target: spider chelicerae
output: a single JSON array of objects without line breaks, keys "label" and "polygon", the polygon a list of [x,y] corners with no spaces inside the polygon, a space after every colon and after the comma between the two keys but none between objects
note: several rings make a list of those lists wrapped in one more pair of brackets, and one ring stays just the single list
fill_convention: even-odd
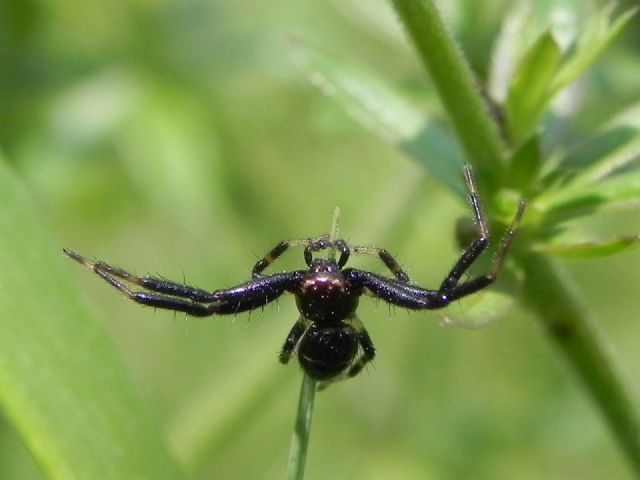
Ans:
[{"label": "spider chelicerae", "polygon": [[[140,277],[100,261],[94,261],[65,248],[64,253],[91,270],[133,301],[148,306],[176,311],[199,317],[234,314],[260,308],[288,292],[294,295],[300,315],[287,336],[279,356],[280,363],[287,364],[295,351],[303,370],[312,378],[327,383],[342,377],[354,377],[375,357],[375,349],[369,334],[356,314],[360,296],[365,293],[393,305],[414,310],[440,309],[457,300],[486,288],[494,282],[501,269],[525,208],[526,203],[522,200],[510,226],[504,234],[495,254],[489,272],[461,281],[462,277],[489,245],[489,230],[481,205],[471,167],[464,165],[464,178],[477,229],[477,237],[462,254],[437,289],[427,289],[411,283],[409,277],[385,248],[350,246],[342,239],[331,239],[329,235],[280,242],[253,266],[251,279],[234,287],[209,292],[198,288],[150,276]],[[290,248],[303,246],[306,269],[264,275],[265,269]],[[345,268],[351,254],[376,255],[394,276],[390,277],[355,268]],[[338,259],[318,257],[313,255],[327,249],[339,253]],[[140,290],[131,289],[132,285],[139,286]]]}]

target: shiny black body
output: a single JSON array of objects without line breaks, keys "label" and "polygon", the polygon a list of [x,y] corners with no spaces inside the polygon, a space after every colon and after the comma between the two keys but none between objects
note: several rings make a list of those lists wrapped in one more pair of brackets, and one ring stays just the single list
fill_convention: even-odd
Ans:
[{"label": "shiny black body", "polygon": [[[359,299],[365,293],[397,306],[415,310],[439,309],[458,299],[478,291],[493,283],[501,267],[524,209],[523,201],[512,224],[503,237],[488,273],[461,281],[464,274],[489,244],[489,234],[470,167],[465,166],[465,179],[478,230],[478,236],[459,258],[438,289],[427,289],[411,283],[408,276],[386,250],[372,247],[349,247],[343,239],[331,240],[328,235],[307,239],[281,242],[253,267],[251,280],[234,287],[211,292],[154,277],[139,277],[100,261],[92,261],[68,249],[63,250],[67,255],[93,271],[132,300],[140,304],[182,312],[198,317],[241,313],[259,308],[275,300],[285,293],[292,293],[295,297],[300,316],[287,336],[279,356],[281,363],[287,363],[296,350],[300,365],[310,377],[323,381],[331,381],[342,376],[355,376],[375,355],[375,348],[366,330],[356,315]],[[289,248],[303,245],[306,269],[264,275],[263,271]],[[354,268],[344,268],[351,254],[376,255],[394,275],[390,277]],[[314,253],[328,249],[338,253],[338,259],[314,257]],[[132,290],[128,285],[136,285],[143,290]]]}]

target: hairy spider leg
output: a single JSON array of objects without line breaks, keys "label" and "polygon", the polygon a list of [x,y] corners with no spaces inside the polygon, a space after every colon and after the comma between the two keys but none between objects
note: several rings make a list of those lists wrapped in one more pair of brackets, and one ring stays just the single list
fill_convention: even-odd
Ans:
[{"label": "hairy spider leg", "polygon": [[279,361],[283,364],[287,364],[289,361],[294,350],[300,339],[308,327],[309,321],[304,319],[301,315],[299,318],[291,329],[285,341],[279,354]]},{"label": "hairy spider leg", "polygon": [[300,246],[305,245],[304,253],[305,263],[310,267],[312,262],[312,253],[324,250],[330,248],[334,248],[340,252],[340,256],[338,262],[338,267],[342,268],[346,265],[351,253],[370,255],[377,256],[394,275],[398,279],[405,282],[409,282],[409,276],[404,272],[395,259],[386,249],[374,247],[360,246],[350,248],[343,239],[338,239],[331,242],[328,233],[315,238],[290,240],[280,242],[261,259],[255,265],[252,271],[254,277],[258,275],[291,247]]},{"label": "hairy spider leg", "polygon": [[252,270],[252,277],[259,277],[265,269],[274,262],[291,247],[304,246],[304,257],[306,265],[311,267],[312,259],[312,253],[324,250],[332,247],[340,251],[340,257],[338,261],[338,265],[341,269],[346,263],[350,254],[350,250],[345,241],[341,240],[330,241],[328,233],[318,237],[312,238],[281,241],[273,248],[261,259],[255,264]]},{"label": "hairy spider leg", "polygon": [[[260,276],[264,270],[276,260],[290,248],[304,245],[306,248],[310,242],[318,241],[322,238],[328,238],[328,235],[324,235],[315,239],[298,239],[281,241],[274,247],[261,259],[255,264],[252,270],[252,276],[255,277]],[[308,263],[310,266],[310,259]]]},{"label": "hairy spider leg", "polygon": [[139,277],[128,272],[120,268],[109,265],[101,261],[93,261],[69,249],[63,249],[64,253],[71,258],[96,273],[101,272],[105,275],[116,277],[139,286],[145,289],[178,297],[185,298],[201,303],[209,303],[215,299],[211,293],[194,287],[169,281],[164,279],[149,276],[143,277]]},{"label": "hairy spider leg", "polygon": [[[93,261],[68,249],[63,249],[65,254],[95,273],[134,302],[147,306],[183,312],[193,316],[202,317],[217,314],[221,315],[238,313],[261,307],[276,299],[284,293],[294,291],[306,271],[295,271],[259,277],[232,288],[217,290],[211,293],[189,286],[151,277],[139,277],[100,261]],[[131,290],[123,281],[132,283],[152,292]]]},{"label": "hairy spider leg", "polygon": [[350,248],[354,254],[363,254],[377,256],[398,280],[409,283],[410,279],[408,275],[399,265],[395,259],[386,249],[374,247],[358,246]]},{"label": "hairy spider leg", "polygon": [[286,252],[291,245],[292,241],[281,241],[274,247],[261,259],[255,264],[252,270],[252,277],[256,277],[260,276],[263,271],[280,256],[285,252]]},{"label": "hairy spider leg", "polygon": [[362,371],[365,365],[375,357],[376,351],[371,339],[363,323],[355,315],[348,321],[356,330],[358,334],[358,340],[362,350],[361,356],[357,359],[354,362],[350,367],[347,373],[348,377],[353,377]]},{"label": "hairy spider leg", "polygon": [[488,227],[481,204],[474,176],[470,165],[465,163],[463,172],[465,183],[468,193],[468,200],[472,208],[475,223],[478,230],[478,236],[466,250],[455,264],[441,285],[438,291],[448,291],[455,287],[462,276],[488,246],[490,241],[490,235]]},{"label": "hairy spider leg", "polygon": [[[141,278],[131,274],[119,268],[113,267],[101,261],[93,261],[68,249],[63,249],[64,253],[71,258],[91,270],[133,301],[143,305],[179,311],[195,316],[208,316],[214,314],[207,306],[195,302],[211,302],[214,297],[210,294],[201,290],[171,282],[166,282],[159,279]],[[136,284],[142,287],[159,293],[154,293],[142,291],[134,291],[129,288],[119,279]],[[162,293],[170,294],[164,296]]]},{"label": "hairy spider leg", "polygon": [[503,235],[492,260],[492,264],[489,272],[459,285],[460,278],[486,249],[489,244],[490,237],[487,225],[477,192],[476,186],[472,174],[465,164],[465,177],[469,191],[469,197],[473,210],[476,223],[478,227],[478,236],[465,251],[454,265],[438,290],[441,293],[450,293],[459,298],[481,289],[494,282],[503,265],[526,206],[526,202],[523,198],[519,204],[518,209],[508,229]]},{"label": "hairy spider leg", "polygon": [[[495,281],[504,264],[508,252],[526,207],[526,202],[523,198],[519,204],[518,209],[510,226],[502,237],[497,250],[492,260],[492,264],[489,272],[461,284],[457,283],[461,275],[468,269],[478,256],[487,246],[482,247],[478,253],[472,252],[473,247],[479,248],[476,242],[472,243],[471,247],[462,255],[452,270],[457,276],[455,283],[451,286],[447,286],[447,289],[440,288],[439,293],[447,295],[450,301],[458,299],[484,288]],[[447,284],[447,281],[455,277],[451,272],[449,276],[442,285]]]},{"label": "hairy spider leg", "polygon": [[339,268],[342,269],[347,262],[351,253],[350,249],[345,241],[341,239],[338,239],[331,241],[329,235],[327,234],[309,240],[304,250],[304,258],[308,266],[311,266],[312,260],[312,252],[318,252],[330,248],[334,248],[340,252],[340,256],[337,263]]},{"label": "hairy spider leg", "polygon": [[356,269],[347,269],[343,271],[353,286],[365,288],[375,296],[397,306],[412,309],[435,309],[442,308],[454,301],[481,290],[494,282],[503,265],[525,209],[526,203],[524,199],[520,201],[518,209],[511,224],[503,236],[493,259],[491,268],[489,272],[462,283],[458,283],[463,274],[467,271],[482,252],[486,249],[489,236],[486,222],[479,203],[474,181],[470,171],[465,168],[465,174],[470,192],[470,197],[476,220],[479,226],[479,238],[472,243],[456,262],[438,290],[431,290],[392,279],[388,279],[370,272]]}]

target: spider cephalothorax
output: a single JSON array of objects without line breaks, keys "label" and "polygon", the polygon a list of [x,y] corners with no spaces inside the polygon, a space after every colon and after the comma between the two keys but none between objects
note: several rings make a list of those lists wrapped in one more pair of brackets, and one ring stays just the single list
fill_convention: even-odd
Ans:
[{"label": "spider cephalothorax", "polygon": [[[279,356],[281,363],[287,363],[295,351],[301,366],[308,375],[317,380],[331,381],[343,375],[354,376],[375,356],[375,348],[364,326],[355,315],[360,296],[365,293],[397,306],[415,310],[439,309],[454,301],[483,289],[494,282],[504,262],[525,205],[523,200],[511,225],[504,235],[496,252],[489,272],[463,281],[462,277],[489,244],[489,233],[470,166],[465,165],[464,176],[479,234],[456,262],[438,289],[427,289],[411,283],[408,276],[386,250],[373,247],[349,247],[345,241],[324,235],[314,238],[281,242],[253,266],[251,280],[234,287],[211,292],[154,277],[139,277],[100,261],[93,261],[67,249],[63,250],[67,255],[93,271],[132,300],[140,304],[182,312],[195,316],[204,316],[234,314],[259,308],[275,300],[285,293],[294,294],[300,317],[288,334]],[[263,275],[264,270],[289,248],[303,246],[306,269]],[[351,254],[376,255],[394,276],[390,277],[354,268],[345,268]],[[313,254],[328,249],[339,254],[337,261],[331,254],[327,259]],[[137,285],[142,290],[132,290],[128,285]]]}]

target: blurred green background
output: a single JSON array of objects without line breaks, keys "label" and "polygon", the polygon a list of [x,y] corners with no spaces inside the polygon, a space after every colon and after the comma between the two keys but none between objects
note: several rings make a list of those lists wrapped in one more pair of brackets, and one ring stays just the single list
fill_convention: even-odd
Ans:
[{"label": "blurred green background", "polygon": [[[467,210],[421,168],[370,134],[315,88],[292,57],[289,39],[293,36],[378,75],[437,117],[443,115],[425,74],[385,1],[307,2],[114,0],[110,2],[53,0],[47,2],[3,0],[0,4],[0,147],[5,160],[27,186],[54,243],[141,273],[157,274],[212,290],[245,281],[254,262],[278,241],[327,233],[334,207],[342,207],[341,235],[351,242],[388,248],[417,283],[436,286],[457,256],[453,225]],[[626,464],[596,411],[568,368],[531,317],[516,308],[509,316],[479,331],[442,326],[443,313],[412,313],[364,299],[359,311],[379,352],[374,364],[357,378],[334,386],[317,396],[307,471],[307,479],[460,478],[493,479],[632,478]],[[68,266],[116,344],[131,375],[165,433],[171,451],[195,478],[283,478],[301,378],[297,363],[282,367],[275,357],[297,314],[291,298],[238,318],[193,319],[132,305],[88,272],[69,262]],[[640,255],[635,252],[589,263],[568,263],[633,380],[640,367],[637,285]],[[638,97],[640,30],[637,19],[580,86],[584,89],[584,109],[569,135],[576,142],[605,119]],[[509,1],[452,2],[443,12],[480,78],[485,76],[494,37]],[[0,415],[0,478],[43,478],[7,418]],[[639,231],[640,219],[621,216],[588,227],[606,236]],[[302,255],[290,252],[276,269],[300,267]],[[602,3],[565,1],[566,8],[598,8]],[[358,258],[353,264],[379,270],[378,262]],[[534,13],[555,2],[535,2]],[[33,291],[34,302],[48,302]]]}]

